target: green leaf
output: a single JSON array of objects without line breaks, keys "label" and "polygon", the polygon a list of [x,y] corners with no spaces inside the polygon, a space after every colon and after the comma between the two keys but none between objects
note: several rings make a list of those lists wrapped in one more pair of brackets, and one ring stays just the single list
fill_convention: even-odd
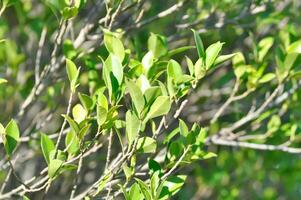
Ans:
[{"label": "green leaf", "polygon": [[68,78],[70,82],[70,83],[76,79],[77,77],[77,71],[78,71],[75,64],[70,60],[68,59],[66,59],[66,66]]},{"label": "green leaf", "polygon": [[140,89],[135,83],[131,81],[127,81],[126,84],[126,86],[128,90],[134,105],[136,109],[139,116],[144,108],[145,104],[145,101],[142,93]]},{"label": "green leaf", "polygon": [[112,72],[114,77],[117,79],[119,86],[122,84],[123,78],[123,68],[121,63],[115,55],[111,54],[110,54],[105,63],[105,67],[109,67],[110,68],[110,72]]},{"label": "green leaf", "polygon": [[245,59],[242,53],[238,52],[240,53],[238,53],[233,57],[232,62],[234,70],[235,76],[238,78],[242,77],[247,71],[247,68],[249,67],[246,66]]},{"label": "green leaf", "polygon": [[0,78],[0,84],[7,83],[7,80],[2,78]]},{"label": "green leaf", "polygon": [[194,75],[194,65],[190,58],[186,56],[185,55],[187,65],[189,70],[190,75]]},{"label": "green leaf", "polygon": [[83,107],[82,105],[78,104],[77,104],[73,107],[72,112],[72,114],[74,119],[78,124],[84,120],[85,120],[86,116],[87,116],[87,112]]},{"label": "green leaf", "polygon": [[27,196],[23,196],[23,200],[30,200]]},{"label": "green leaf", "polygon": [[78,92],[78,96],[80,101],[85,108],[86,110],[87,111],[91,109],[92,109],[93,105],[93,101],[91,97],[85,94],[79,93]]},{"label": "green leaf", "polygon": [[9,155],[7,156],[11,156],[11,155],[15,149],[18,143],[20,135],[19,129],[17,124],[12,118],[11,120],[7,125],[5,129],[5,136],[4,145],[6,152]]},{"label": "green leaf", "polygon": [[161,89],[159,86],[153,86],[155,87],[151,87],[145,90],[144,96],[147,103],[147,105],[151,105],[158,96],[162,94]]},{"label": "green leaf", "polygon": [[221,50],[224,43],[218,42],[215,43],[209,46],[206,50],[206,63],[205,61],[206,70],[209,70],[213,65],[217,57]]},{"label": "green leaf", "polygon": [[83,127],[81,129],[78,134],[79,139],[82,140],[87,133],[89,129],[91,126],[91,124],[88,124]]},{"label": "green leaf", "polygon": [[80,146],[80,142],[75,132],[71,130],[71,131],[68,132],[65,139],[65,145],[69,154],[74,155],[75,155],[79,152]]},{"label": "green leaf", "polygon": [[213,65],[215,66],[220,64],[232,58],[237,54],[235,53],[231,54],[218,56]]},{"label": "green leaf", "polygon": [[78,133],[79,131],[79,127],[77,123],[71,118],[68,116],[63,114],[62,116],[66,119],[70,126],[73,131],[75,131],[75,133]]},{"label": "green leaf", "polygon": [[148,39],[148,49],[153,53],[154,57],[154,58],[158,58],[166,54],[167,52],[167,48],[166,39],[162,36],[152,33]]},{"label": "green leaf", "polygon": [[258,47],[259,47],[258,54],[258,61],[261,62],[262,62],[267,53],[272,46],[274,42],[274,38],[272,37],[268,37],[263,39],[259,42]]},{"label": "green leaf", "polygon": [[138,118],[135,114],[135,113],[128,110],[126,113],[126,134],[129,145],[131,145],[133,141],[134,141],[138,134],[139,133],[140,125],[141,124],[139,119]]},{"label": "green leaf", "polygon": [[152,65],[153,65],[154,61],[154,55],[152,51],[149,51],[149,52],[145,54],[146,55],[142,58],[142,62],[141,60],[144,70],[144,74],[147,74]]},{"label": "green leaf", "polygon": [[66,66],[68,78],[70,82],[71,91],[74,92],[77,86],[76,83],[79,75],[79,71],[76,67],[76,66],[71,60],[67,59],[66,60]]},{"label": "green leaf", "polygon": [[108,112],[104,107],[97,105],[97,122],[99,126],[103,125],[106,121],[108,113]]},{"label": "green leaf", "polygon": [[285,71],[286,71],[288,72],[293,66],[298,56],[298,54],[296,53],[291,53],[293,54],[288,54],[285,58],[284,63]]},{"label": "green leaf", "polygon": [[168,96],[159,96],[154,102],[151,106],[149,111],[148,111],[147,115],[145,119],[145,121],[148,121],[150,119],[167,114],[170,109],[171,105],[171,101]]},{"label": "green leaf", "polygon": [[157,189],[160,183],[160,179],[159,175],[160,173],[161,172],[157,171],[155,172],[154,172],[151,178],[151,182],[150,184],[152,199],[155,199],[156,193],[157,193]]},{"label": "green leaf", "polygon": [[269,73],[265,74],[261,79],[260,77],[259,83],[265,83],[270,81],[276,77],[277,76],[273,73]]},{"label": "green leaf", "polygon": [[179,120],[179,124],[180,134],[185,137],[187,137],[187,136],[189,132],[188,128],[184,121],[180,119]]},{"label": "green leaf", "polygon": [[143,95],[147,89],[151,87],[149,81],[146,76],[142,74],[137,80],[136,84],[140,87],[140,90],[142,91]]},{"label": "green leaf", "polygon": [[143,195],[140,190],[139,184],[138,183],[134,183],[131,187],[129,193],[129,200],[142,200],[144,196]]},{"label": "green leaf", "polygon": [[301,40],[299,40],[293,43],[289,46],[288,45],[287,52],[289,54],[296,53],[300,54],[301,52]]},{"label": "green leaf", "polygon": [[116,56],[119,60],[119,62],[122,62],[125,56],[125,50],[123,45],[120,39],[118,38],[112,33],[107,30],[104,30],[104,42],[105,46],[110,53]]},{"label": "green leaf", "polygon": [[152,200],[151,195],[150,189],[144,182],[137,178],[135,178],[135,179],[139,186],[141,191],[144,196],[145,200]]},{"label": "green leaf", "polygon": [[192,30],[194,35],[194,39],[196,44],[197,50],[199,57],[200,59],[201,57],[204,61],[206,56],[204,49],[203,43],[200,36],[199,35],[193,28]]},{"label": "green leaf", "polygon": [[170,177],[165,181],[161,184],[163,184],[162,190],[159,197],[159,200],[163,200],[168,199],[172,196],[179,192],[182,187],[183,186],[187,176],[185,175],[179,175],[171,177]]},{"label": "green leaf", "polygon": [[156,145],[156,140],[152,139],[154,138],[148,137],[141,137],[143,138],[139,138],[137,145],[137,150],[138,152],[147,153],[154,153],[156,151],[157,143]]},{"label": "green leaf", "polygon": [[63,161],[58,159],[54,159],[50,160],[50,162],[48,168],[48,174],[50,178],[54,178],[58,173],[60,168],[62,167],[63,163]]},{"label": "green leaf", "polygon": [[178,62],[174,60],[171,60],[168,62],[167,69],[168,76],[174,79],[176,83],[180,82],[178,81],[179,79],[183,74],[181,67]]},{"label": "green leaf", "polygon": [[152,159],[149,159],[148,163],[148,167],[151,173],[152,172],[161,171],[161,167],[159,163],[156,161]]},{"label": "green leaf", "polygon": [[68,20],[66,19],[70,19],[74,17],[78,14],[78,8],[74,6],[70,7],[65,7],[62,12],[62,14],[64,18],[64,19]]},{"label": "green leaf", "polygon": [[206,74],[206,68],[202,59],[198,59],[194,66],[194,73],[196,78],[199,79],[203,78]]},{"label": "green leaf", "polygon": [[99,92],[97,95],[97,105],[102,107],[106,109],[107,111],[108,109],[108,102],[107,98],[104,94]]},{"label": "green leaf", "polygon": [[55,146],[52,140],[45,134],[41,133],[41,146],[42,152],[46,162],[47,162],[48,165],[50,162],[50,152],[54,150],[55,148]]},{"label": "green leaf", "polygon": [[184,52],[188,50],[193,49],[196,47],[194,46],[185,46],[181,47],[168,51],[167,55],[164,57],[170,57],[177,54]]},{"label": "green leaf", "polygon": [[204,155],[202,159],[207,159],[215,157],[217,157],[217,155],[215,153],[211,152],[207,153],[206,155]]}]

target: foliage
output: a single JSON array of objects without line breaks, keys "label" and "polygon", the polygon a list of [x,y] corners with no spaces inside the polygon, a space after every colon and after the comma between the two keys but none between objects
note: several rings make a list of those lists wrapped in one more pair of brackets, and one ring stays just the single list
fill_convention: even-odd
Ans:
[{"label": "foliage", "polygon": [[175,199],[273,199],[277,197],[285,199],[298,199],[301,176],[297,174],[300,163],[296,154],[301,154],[299,117],[300,101],[300,58],[301,48],[300,29],[298,25],[300,3],[292,0],[284,1],[250,0],[196,1],[188,0],[170,1],[110,0],[102,1],[68,0],[21,1],[1,0],[0,20],[0,104],[3,113],[0,117],[0,156],[0,199],[22,198],[27,199],[55,198],[62,199],[141,199],[152,200]]}]

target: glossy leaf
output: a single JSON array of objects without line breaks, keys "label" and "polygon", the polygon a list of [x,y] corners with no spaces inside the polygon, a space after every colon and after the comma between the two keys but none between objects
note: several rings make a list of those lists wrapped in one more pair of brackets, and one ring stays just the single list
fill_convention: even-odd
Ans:
[{"label": "glossy leaf", "polygon": [[50,152],[54,150],[55,148],[55,146],[53,142],[47,135],[42,133],[41,136],[41,147],[43,155],[48,165],[50,162]]},{"label": "glossy leaf", "polygon": [[69,154],[74,155],[75,155],[79,152],[80,146],[80,142],[77,136],[74,131],[69,131],[66,136],[65,143],[65,145]]},{"label": "glossy leaf", "polygon": [[186,179],[186,176],[184,175],[176,175],[178,176],[173,176],[168,178],[167,180],[163,182],[163,185],[162,190],[159,197],[159,200],[163,200],[168,199],[172,196],[176,194],[182,187],[183,186]]},{"label": "glossy leaf", "polygon": [[12,119],[7,125],[5,128],[5,136],[4,145],[6,152],[8,156],[11,156],[17,145],[19,141],[20,135],[19,128],[16,122]]},{"label": "glossy leaf", "polygon": [[140,116],[140,114],[144,108],[145,104],[145,101],[142,93],[140,89],[135,83],[131,81],[127,81],[126,84],[126,86],[128,90],[134,105],[136,109],[139,116]]},{"label": "glossy leaf", "polygon": [[122,62],[125,56],[125,50],[123,45],[119,38],[118,38],[112,33],[107,30],[105,30],[104,33],[104,43],[107,49],[110,53],[114,55],[118,58],[120,62]]},{"label": "glossy leaf", "polygon": [[197,50],[199,57],[200,59],[201,57],[204,61],[206,56],[204,49],[204,46],[200,36],[199,35],[193,28],[192,30],[194,35],[194,39],[196,44]]},{"label": "glossy leaf", "polygon": [[167,45],[164,37],[153,33],[152,32],[148,40],[148,49],[153,53],[154,57],[154,58],[158,58],[166,54],[167,52]]},{"label": "glossy leaf", "polygon": [[57,174],[58,175],[59,170],[62,166],[63,165],[63,161],[58,159],[52,159],[54,160],[50,160],[48,167],[48,174],[50,178],[54,178]]},{"label": "glossy leaf", "polygon": [[72,114],[74,119],[78,124],[83,121],[86,117],[87,116],[87,112],[83,107],[82,105],[78,104],[77,104],[73,107],[72,112]]},{"label": "glossy leaf", "polygon": [[171,101],[168,96],[159,96],[154,102],[151,106],[149,110],[145,119],[145,121],[148,121],[150,119],[167,114],[170,109],[171,105]]},{"label": "glossy leaf", "polygon": [[156,140],[152,139],[154,138],[148,137],[141,137],[143,138],[139,138],[137,145],[137,149],[139,152],[146,153],[154,153],[156,151],[157,143],[156,145]]},{"label": "glossy leaf", "polygon": [[133,141],[134,141],[137,136],[139,132],[140,126],[140,121],[136,115],[132,112],[130,110],[126,112],[126,134],[129,145],[131,145]]},{"label": "glossy leaf", "polygon": [[223,44],[224,43],[218,42],[215,43],[209,46],[206,50],[206,63],[205,61],[206,70],[210,69],[213,65],[216,59],[222,48]]}]

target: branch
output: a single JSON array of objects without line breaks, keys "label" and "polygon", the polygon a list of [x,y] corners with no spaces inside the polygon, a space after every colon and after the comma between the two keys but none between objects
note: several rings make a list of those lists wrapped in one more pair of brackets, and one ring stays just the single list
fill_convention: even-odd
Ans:
[{"label": "branch", "polygon": [[289,153],[294,154],[301,154],[301,148],[297,148],[289,147],[281,145],[276,145],[260,144],[244,142],[234,141],[225,140],[220,138],[211,138],[213,139],[209,140],[205,143],[210,144],[212,144],[211,143],[216,145],[227,146],[239,147],[253,149],[257,150],[274,151],[280,151]]}]

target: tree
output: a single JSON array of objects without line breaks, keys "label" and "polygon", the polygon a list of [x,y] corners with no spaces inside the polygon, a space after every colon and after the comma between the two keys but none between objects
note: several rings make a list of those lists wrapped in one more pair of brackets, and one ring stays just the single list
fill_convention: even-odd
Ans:
[{"label": "tree", "polygon": [[300,3],[291,0],[285,1],[250,0],[212,1],[181,0],[177,1],[113,0],[100,1],[72,0],[18,1],[2,0],[0,12],[0,83],[0,105],[4,113],[0,117],[0,156],[0,199],[22,198],[29,199],[144,199],[148,200],[217,198],[228,199],[246,198],[273,199],[277,197],[297,199],[299,193],[298,156],[301,152],[299,132],[300,60],[301,46],[298,22]]}]

